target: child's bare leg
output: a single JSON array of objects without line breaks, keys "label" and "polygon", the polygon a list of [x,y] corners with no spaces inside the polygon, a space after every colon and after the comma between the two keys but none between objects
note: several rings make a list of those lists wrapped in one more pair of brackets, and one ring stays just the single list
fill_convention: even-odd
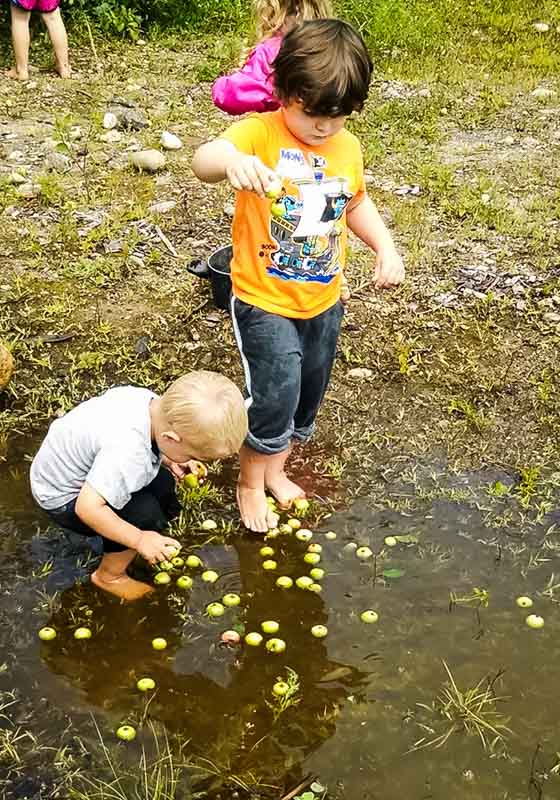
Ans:
[{"label": "child's bare leg", "polygon": [[305,496],[305,491],[295,483],[289,479],[285,471],[285,465],[292,448],[292,444],[288,449],[274,456],[270,456],[267,461],[265,471],[265,486],[274,496],[281,507],[287,508],[292,504],[294,500]]},{"label": "child's bare leg", "polygon": [[11,4],[11,28],[12,38],[15,60],[15,68],[8,71],[8,76],[20,80],[25,81],[29,79],[28,62],[30,39],[29,25],[31,13]]},{"label": "child's bare leg", "polygon": [[243,524],[250,530],[257,532],[265,532],[277,525],[278,517],[270,508],[266,501],[265,486],[265,472],[269,459],[275,457],[260,453],[245,445],[240,450],[240,471],[237,492],[237,500]]},{"label": "child's bare leg", "polygon": [[71,78],[71,69],[69,64],[68,41],[66,31],[59,8],[51,12],[41,14],[42,18],[46,26],[54,51],[56,69],[61,78]]},{"label": "child's bare leg", "polygon": [[132,579],[125,571],[136,555],[136,550],[128,549],[124,551],[105,553],[98,568],[91,576],[91,580],[97,587],[126,600],[136,600],[153,590],[148,584]]}]

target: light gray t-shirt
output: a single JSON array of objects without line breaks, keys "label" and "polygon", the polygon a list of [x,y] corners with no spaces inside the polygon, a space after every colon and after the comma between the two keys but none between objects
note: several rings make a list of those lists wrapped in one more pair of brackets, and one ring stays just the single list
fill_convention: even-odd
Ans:
[{"label": "light gray t-shirt", "polygon": [[124,507],[133,493],[145,487],[157,476],[162,458],[152,450],[150,411],[150,401],[158,395],[144,388],[124,386],[108,390],[104,394],[82,403],[51,424],[48,433],[32,463],[30,474],[32,494],[39,505],[46,510],[54,510],[75,499],[86,481],[94,489],[113,507],[118,510]]}]

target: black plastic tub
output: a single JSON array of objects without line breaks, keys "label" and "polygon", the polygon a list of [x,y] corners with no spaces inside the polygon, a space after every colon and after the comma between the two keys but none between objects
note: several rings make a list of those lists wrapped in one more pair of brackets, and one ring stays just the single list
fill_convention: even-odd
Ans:
[{"label": "black plastic tub", "polygon": [[215,306],[221,309],[230,311],[230,300],[232,287],[231,282],[230,267],[233,251],[231,244],[220,248],[213,252],[209,257],[207,261],[199,260],[193,262],[188,266],[188,271],[195,276],[210,279],[213,301]]}]

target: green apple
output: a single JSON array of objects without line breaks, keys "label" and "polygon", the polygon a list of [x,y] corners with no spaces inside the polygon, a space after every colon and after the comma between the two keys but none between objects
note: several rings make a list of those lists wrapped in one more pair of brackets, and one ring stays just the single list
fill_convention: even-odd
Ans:
[{"label": "green apple", "polygon": [[92,638],[92,632],[90,628],[84,627],[78,627],[74,632],[74,638],[78,640],[84,640]]},{"label": "green apple", "polygon": [[308,590],[313,583],[313,579],[307,576],[302,576],[296,579],[296,584],[298,588]]},{"label": "green apple", "polygon": [[280,218],[284,216],[285,211],[284,204],[276,201],[271,204],[270,210],[273,217]]},{"label": "green apple", "polygon": [[218,526],[217,524],[214,520],[210,519],[205,519],[201,524],[201,528],[206,531],[211,531],[216,530]]},{"label": "green apple", "polygon": [[225,609],[222,604],[217,602],[213,602],[208,605],[206,609],[206,612],[209,617],[214,618],[220,617],[224,615]]},{"label": "green apple", "polygon": [[164,650],[167,646],[167,642],[164,638],[160,637],[159,637],[152,639],[152,645],[153,649],[158,650]]},{"label": "green apple", "polygon": [[540,616],[534,614],[530,614],[526,619],[526,623],[530,628],[535,629],[540,629],[544,627],[544,619]]},{"label": "green apple", "polygon": [[373,555],[373,551],[367,546],[362,546],[364,547],[359,547],[356,551],[356,555],[359,559],[364,560],[370,559]]},{"label": "green apple", "polygon": [[320,625],[316,625],[311,628],[312,635],[316,638],[324,638],[328,635],[328,630],[326,626]]},{"label": "green apple", "polygon": [[269,546],[265,546],[260,549],[260,553],[261,557],[266,558],[273,556],[275,552],[273,548]]},{"label": "green apple", "polygon": [[241,600],[240,596],[234,593],[227,593],[222,599],[223,605],[229,608],[239,606]]},{"label": "green apple", "polygon": [[255,647],[259,646],[263,642],[263,638],[261,634],[257,632],[249,632],[245,637],[245,641],[247,645]]},{"label": "green apple", "polygon": [[189,555],[186,560],[186,564],[188,568],[194,569],[202,567],[202,561],[198,556],[194,555]]},{"label": "green apple", "polygon": [[313,552],[309,552],[304,555],[304,561],[309,564],[314,566],[321,562],[321,555]]},{"label": "green apple", "polygon": [[226,630],[221,635],[221,641],[226,644],[230,645],[234,645],[239,644],[240,640],[240,634],[235,631],[231,630]]},{"label": "green apple", "polygon": [[154,577],[154,583],[163,585],[171,583],[171,576],[166,572],[158,572]]},{"label": "green apple", "polygon": [[285,535],[292,534],[293,530],[291,526],[287,524],[283,524],[279,526],[279,533]]},{"label": "green apple", "polygon": [[138,680],[136,685],[139,691],[144,692],[150,691],[154,689],[156,685],[154,679],[147,677]]},{"label": "green apple", "polygon": [[322,553],[322,547],[320,544],[316,543],[312,543],[308,546],[307,551],[313,553]]},{"label": "green apple", "polygon": [[272,571],[277,569],[277,562],[273,560],[267,560],[263,562],[262,566],[265,571]]},{"label": "green apple", "polygon": [[533,602],[531,598],[527,596],[521,596],[516,599],[516,603],[518,607],[523,608],[529,608],[533,606]]},{"label": "green apple", "polygon": [[266,651],[276,654],[280,654],[286,650],[286,644],[283,639],[275,638],[271,638],[266,644]]},{"label": "green apple", "polygon": [[301,522],[299,519],[295,518],[290,518],[287,522],[287,523],[292,529],[293,530],[297,530],[301,528]]},{"label": "green apple", "polygon": [[130,742],[134,740],[136,736],[136,730],[132,726],[128,725],[122,725],[117,729],[116,733],[117,737],[124,741]]},{"label": "green apple", "polygon": [[281,681],[278,681],[273,685],[272,692],[276,697],[280,698],[286,696],[290,690],[290,686],[285,682]]},{"label": "green apple", "polygon": [[280,532],[278,528],[274,528],[269,530],[265,537],[265,539],[273,539],[277,538]]},{"label": "green apple", "polygon": [[178,568],[183,567],[185,563],[184,559],[181,557],[177,556],[173,558],[172,559],[172,563],[173,567]]},{"label": "green apple", "polygon": [[325,574],[325,571],[320,568],[316,567],[310,570],[310,575],[313,579],[315,581],[320,581],[324,578]]},{"label": "green apple", "polygon": [[313,582],[309,587],[309,591],[313,592],[318,594],[322,592],[322,588],[321,584]]},{"label": "green apple", "polygon": [[182,575],[177,579],[176,583],[177,587],[183,590],[188,590],[192,589],[193,581],[191,577],[187,575]]},{"label": "green apple", "polygon": [[171,571],[173,568],[173,563],[167,560],[162,560],[157,564],[157,568],[160,570],[167,571]]},{"label": "green apple", "polygon": [[296,532],[296,538],[300,541],[305,543],[309,541],[313,535],[311,531],[307,529],[302,528]]},{"label": "green apple", "polygon": [[270,620],[268,620],[261,623],[261,627],[264,633],[268,635],[276,634],[279,630],[280,626],[278,622]]},{"label": "green apple", "polygon": [[393,547],[397,546],[398,542],[398,540],[393,536],[386,536],[384,540],[385,545],[389,547]]},{"label": "green apple", "polygon": [[265,196],[269,199],[273,200],[277,200],[280,196],[283,188],[282,183],[279,179],[274,179],[268,186],[265,192]]},{"label": "green apple", "polygon": [[333,531],[329,531],[325,533],[325,538],[328,540],[333,541],[337,539],[337,534]]},{"label": "green apple", "polygon": [[308,511],[310,506],[309,501],[305,498],[296,498],[293,503],[294,507],[299,513],[304,514]]},{"label": "green apple", "polygon": [[199,480],[198,476],[191,472],[190,472],[185,475],[183,480],[186,486],[190,488],[197,488],[199,485]]},{"label": "green apple", "polygon": [[372,610],[365,610],[360,616],[361,621],[367,624],[372,624],[377,623],[379,617],[378,613]]},{"label": "green apple", "polygon": [[267,496],[266,499],[267,504],[272,508],[275,508],[276,506],[276,500],[273,498],[275,497]]},{"label": "green apple", "polygon": [[55,629],[47,626],[40,629],[38,633],[39,638],[43,641],[51,641],[56,638],[57,634]]},{"label": "green apple", "polygon": [[205,570],[201,575],[202,580],[209,583],[214,583],[218,580],[219,576],[215,571],[211,570]]},{"label": "green apple", "polygon": [[282,589],[290,589],[293,585],[293,581],[290,577],[286,576],[280,576],[276,582],[276,586]]}]

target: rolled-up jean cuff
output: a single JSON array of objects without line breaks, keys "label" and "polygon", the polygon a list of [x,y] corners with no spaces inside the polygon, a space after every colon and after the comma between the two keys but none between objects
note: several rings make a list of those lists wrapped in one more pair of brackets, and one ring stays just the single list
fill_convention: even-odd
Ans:
[{"label": "rolled-up jean cuff", "polygon": [[315,429],[315,424],[306,427],[302,427],[298,428],[293,431],[292,437],[299,442],[305,443],[313,436]]},{"label": "rolled-up jean cuff", "polygon": [[288,449],[290,444],[291,439],[294,433],[292,428],[284,434],[280,436],[268,439],[260,439],[254,436],[249,432],[245,440],[245,444],[257,452],[267,455],[275,455]]}]

